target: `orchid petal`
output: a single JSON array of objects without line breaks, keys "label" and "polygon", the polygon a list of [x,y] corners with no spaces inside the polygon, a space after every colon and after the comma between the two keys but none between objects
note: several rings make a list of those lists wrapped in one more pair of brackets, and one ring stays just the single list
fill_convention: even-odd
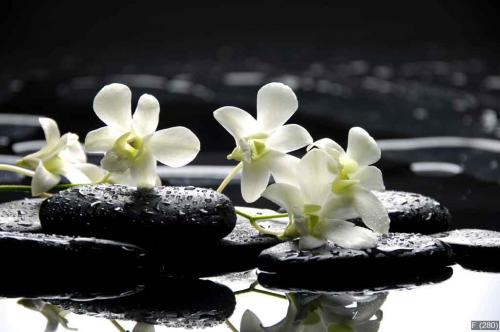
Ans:
[{"label": "orchid petal", "polygon": [[323,138],[314,142],[310,145],[308,147],[308,151],[314,147],[321,148],[319,149],[323,149],[328,153],[335,153],[336,158],[340,154],[341,154],[345,153],[344,149],[337,143],[333,140],[329,138]]},{"label": "orchid petal", "polygon": [[45,138],[48,146],[56,145],[60,137],[60,132],[57,123],[52,119],[44,117],[38,119],[41,126],[44,132]]},{"label": "orchid petal", "polygon": [[254,117],[247,112],[239,108],[231,106],[226,106],[218,109],[213,113],[215,119],[237,140],[241,139],[249,135],[254,134],[257,127],[257,122]]},{"label": "orchid petal", "polygon": [[260,320],[253,312],[247,309],[243,314],[241,318],[240,328],[240,332],[265,332],[266,330],[264,329]]},{"label": "orchid petal", "polygon": [[45,167],[42,162],[39,162],[34,174],[31,185],[32,187],[32,196],[36,196],[48,191],[58,184],[60,180],[60,176],[52,173],[48,171]]},{"label": "orchid petal", "polygon": [[124,132],[118,131],[110,126],[106,126],[89,132],[85,139],[85,150],[88,152],[105,152],[111,149],[116,141]]},{"label": "orchid petal", "polygon": [[327,220],[323,226],[323,234],[332,242],[341,247],[352,249],[361,249],[372,248],[376,246],[378,240],[377,235],[370,230],[365,228],[356,226],[352,223],[341,220]]},{"label": "orchid petal", "polygon": [[268,165],[272,175],[275,182],[280,183],[287,183],[297,185],[297,166],[300,160],[299,158],[286,154],[282,153],[278,153],[270,151],[266,157]]},{"label": "orchid petal", "polygon": [[248,163],[244,162],[242,173],[241,186],[241,191],[243,199],[248,203],[251,203],[257,200],[262,194],[266,188],[269,182],[270,176],[270,171],[265,162],[261,161],[253,161],[255,162]]},{"label": "orchid petal", "polygon": [[363,223],[369,228],[376,232],[383,234],[387,233],[389,230],[390,220],[387,211],[383,205],[377,197],[371,191],[360,188],[357,188],[353,196],[353,201],[354,207],[358,212],[361,216]]},{"label": "orchid petal", "polygon": [[196,135],[190,130],[184,127],[174,127],[162,130],[161,130],[153,134],[153,135],[147,144],[154,156],[163,164],[173,167],[180,167],[186,165],[194,159],[200,150],[200,142]]},{"label": "orchid petal", "polygon": [[320,218],[331,219],[339,219],[343,220],[352,219],[359,217],[358,212],[354,209],[353,202],[353,198],[349,195],[340,195],[342,196],[335,195],[331,195],[329,199],[325,203],[322,207],[320,214]]},{"label": "orchid petal", "polygon": [[313,139],[306,129],[301,126],[294,124],[290,124],[280,127],[274,131],[272,135],[266,140],[266,146],[270,149],[286,153],[299,149],[308,145],[312,143]]},{"label": "orchid petal", "polygon": [[146,136],[154,133],[158,125],[159,121],[160,106],[158,100],[153,96],[149,94],[143,94],[139,99],[136,110],[133,115],[133,126],[135,131],[141,136]]},{"label": "orchid petal", "polygon": [[359,185],[366,189],[370,190],[374,190],[381,191],[385,190],[382,173],[377,167],[373,166],[367,166],[362,168],[351,176],[352,179],[359,180]]},{"label": "orchid petal", "polygon": [[329,158],[323,150],[315,149],[306,153],[306,155],[302,158],[298,164],[298,181],[307,204],[322,205],[324,201],[328,196],[333,178],[334,175],[330,172],[327,166]]},{"label": "orchid petal", "polygon": [[147,150],[143,150],[140,154],[134,161],[130,168],[130,172],[135,184],[138,188],[149,189],[154,187],[156,183],[157,179],[157,172],[156,174],[157,163],[155,158],[151,152]]},{"label": "orchid petal", "polygon": [[126,132],[130,130],[131,122],[131,90],[125,85],[117,83],[113,83],[105,86],[99,91],[94,99],[93,106],[95,112],[99,119],[109,126]]},{"label": "orchid petal", "polygon": [[262,196],[283,208],[285,208],[290,212],[296,214],[300,214],[304,203],[303,199],[302,194],[299,188],[293,185],[286,183],[276,183],[267,187],[267,189],[263,192]]},{"label": "orchid petal", "polygon": [[101,168],[95,165],[88,163],[80,163],[76,164],[68,164],[60,171],[61,175],[65,176],[70,182],[74,184],[97,183],[101,181],[106,176],[107,172]]},{"label": "orchid petal", "polygon": [[83,147],[79,141],[73,141],[72,143],[68,144],[66,148],[61,151],[58,155],[61,159],[66,160],[71,163],[82,163],[86,162],[87,158],[87,157],[83,148]]},{"label": "orchid petal", "polygon": [[363,129],[359,127],[354,127],[350,129],[348,137],[348,142],[347,155],[352,159],[353,159],[361,166],[371,165],[379,160],[381,156],[381,151],[375,140]]},{"label": "orchid petal", "polygon": [[320,239],[311,235],[302,235],[299,239],[299,250],[309,250],[317,248],[322,246],[326,244],[326,240],[322,239]]},{"label": "orchid petal", "polygon": [[260,128],[266,132],[270,132],[284,124],[294,114],[298,107],[298,103],[296,95],[290,87],[281,83],[269,83],[260,88],[257,95],[257,121],[259,124]]}]

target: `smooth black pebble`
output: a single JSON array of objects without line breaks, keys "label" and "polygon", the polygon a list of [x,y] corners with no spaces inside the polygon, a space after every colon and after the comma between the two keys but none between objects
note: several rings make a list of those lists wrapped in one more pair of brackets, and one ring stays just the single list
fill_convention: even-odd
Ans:
[{"label": "smooth black pebble", "polygon": [[0,232],[0,250],[3,254],[2,259],[2,283],[0,287],[0,296],[7,297],[21,297],[38,298],[42,297],[89,298],[117,296],[133,292],[149,272],[149,264],[145,252],[137,246],[119,242],[92,238],[74,237],[43,234],[11,232]]},{"label": "smooth black pebble", "polygon": [[41,232],[41,226],[39,218],[39,210],[43,199],[39,198],[34,198],[30,199],[26,198],[21,200],[12,201],[0,204],[0,231],[2,232],[6,231],[17,232]]},{"label": "smooth black pebble", "polygon": [[135,243],[150,248],[163,243],[183,243],[197,241],[216,242],[231,232],[235,225],[236,217],[233,205],[227,197],[210,189],[191,187],[156,187],[150,190],[138,190],[132,187],[121,185],[85,185],[61,191],[43,202],[40,211],[40,218],[43,231],[47,233],[88,236],[92,236]]},{"label": "smooth black pebble", "polygon": [[388,287],[392,284],[416,283],[434,278],[441,279],[443,275],[449,277],[449,270],[445,268],[452,263],[451,249],[445,244],[428,236],[416,234],[400,233],[390,233],[381,236],[375,248],[360,250],[342,248],[329,243],[322,247],[308,251],[300,251],[295,241],[286,242],[265,250],[260,255],[258,261],[258,269],[272,276],[259,276],[259,280],[266,284],[277,282],[273,287],[294,288],[314,288],[332,290],[343,290],[360,289],[374,287]]},{"label": "smooth black pebble", "polygon": [[472,270],[483,271],[500,272],[500,262],[498,258],[500,254],[500,232],[488,230],[474,229],[459,229],[451,231],[435,234],[432,236],[446,243],[452,247],[456,262],[464,267]]},{"label": "smooth black pebble", "polygon": [[[201,242],[190,242],[180,248],[169,246],[151,252],[163,264],[163,269],[162,273],[166,275],[203,276],[212,276],[230,272],[237,272],[255,268],[257,265],[257,257],[264,250],[282,242],[274,236],[260,234],[250,223],[247,219],[238,216],[236,225],[232,232],[216,243],[212,244],[208,244]],[[263,227],[273,227],[273,221],[264,221],[259,224]],[[170,253],[178,252],[174,255]]]},{"label": "smooth black pebble", "polygon": [[208,280],[164,278],[145,284],[144,290],[137,294],[121,298],[82,302],[68,301],[49,301],[52,303],[74,313],[119,320],[128,320],[146,323],[154,325],[159,324],[170,327],[199,328],[211,327],[222,323],[231,316],[235,308],[236,302],[234,294],[228,287]]},{"label": "smooth black pebble", "polygon": [[[374,192],[387,210],[391,221],[390,226],[390,232],[430,234],[446,231],[450,228],[451,215],[447,208],[432,198],[415,193],[396,191],[386,191],[382,192]],[[360,219],[353,220],[353,222],[359,226],[363,226]]]}]

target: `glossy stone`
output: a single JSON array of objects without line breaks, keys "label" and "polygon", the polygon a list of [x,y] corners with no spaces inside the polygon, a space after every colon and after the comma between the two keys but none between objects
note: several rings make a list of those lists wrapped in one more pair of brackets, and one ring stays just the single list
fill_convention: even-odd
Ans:
[{"label": "glossy stone", "polygon": [[[382,192],[374,192],[388,211],[391,222],[390,227],[390,232],[414,233],[431,234],[448,230],[451,218],[448,209],[432,198],[418,194],[399,191],[386,191]],[[359,226],[363,225],[360,218],[352,221]]]},{"label": "glossy stone", "polygon": [[184,243],[188,240],[192,241],[215,242],[230,233],[235,225],[236,217],[232,203],[226,196],[209,189],[190,187],[156,187],[150,190],[136,190],[135,188],[121,185],[85,185],[62,191],[43,202],[40,211],[40,218],[44,232],[50,233],[100,237],[140,244],[148,248],[167,243]]},{"label": "glossy stone", "polygon": [[[257,267],[257,257],[264,250],[282,242],[275,237],[270,235],[262,235],[251,225],[247,219],[238,216],[236,226],[233,231],[221,240],[213,244],[208,244],[201,242],[191,242],[180,249],[177,247],[166,244],[166,246],[151,252],[163,265],[162,273],[168,275],[205,276],[219,275],[223,273],[248,270]],[[268,226],[272,227],[273,221],[266,221],[260,224],[264,227]]]},{"label": "glossy stone", "polygon": [[458,263],[464,267],[469,269],[483,271],[500,271],[500,261],[497,259],[500,254],[500,232],[488,230],[472,229],[460,229],[436,234],[432,236],[446,243],[452,247],[455,258]]},{"label": "glossy stone", "polygon": [[237,301],[232,291],[226,286],[207,280],[165,278],[148,282],[144,285],[144,290],[137,294],[121,298],[81,302],[69,301],[51,301],[51,303],[58,305],[65,309],[77,314],[82,314],[110,319],[128,320],[150,324],[159,324],[170,327],[203,328],[214,326],[223,323],[233,312]]},{"label": "glossy stone", "polygon": [[258,268],[262,271],[286,275],[287,273],[293,278],[297,276],[311,278],[315,280],[326,279],[333,283],[337,278],[348,278],[352,280],[369,281],[396,273],[406,273],[413,275],[426,271],[430,271],[449,265],[451,261],[451,250],[447,245],[428,236],[415,234],[397,233],[389,233],[389,234],[381,236],[375,248],[360,250],[342,248],[329,243],[322,247],[308,251],[300,251],[296,242],[286,242],[265,250],[259,255]]},{"label": "glossy stone", "polygon": [[2,287],[0,287],[0,295],[11,297],[60,297],[93,298],[103,296],[114,296],[134,290],[149,271],[149,264],[145,253],[141,248],[125,243],[101,239],[14,232],[0,232],[0,249],[2,253]]},{"label": "glossy stone", "polygon": [[45,199],[37,198],[30,199],[26,198],[21,200],[12,201],[0,204],[0,231],[21,232],[41,232],[41,226],[39,218],[39,211],[41,203]]}]

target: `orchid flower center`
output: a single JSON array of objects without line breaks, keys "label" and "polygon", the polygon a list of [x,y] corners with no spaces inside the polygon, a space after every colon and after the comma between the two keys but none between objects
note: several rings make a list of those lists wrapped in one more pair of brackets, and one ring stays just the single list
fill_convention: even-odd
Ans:
[{"label": "orchid flower center", "polygon": [[339,162],[341,167],[340,173],[339,174],[332,184],[332,192],[340,195],[349,193],[355,184],[359,183],[359,180],[352,179],[351,175],[357,171],[360,165],[354,160],[344,155],[339,158]]},{"label": "orchid flower center", "polygon": [[142,147],[144,142],[142,138],[138,136],[133,134],[132,132],[128,132],[117,139],[113,147],[113,149],[118,156],[125,159],[134,159],[138,154]]},{"label": "orchid flower center", "polygon": [[44,162],[43,164],[47,170],[48,171],[52,173],[54,173],[63,168],[64,166],[64,160],[61,158],[56,156]]},{"label": "orchid flower center", "polygon": [[228,160],[244,161],[248,163],[259,160],[266,155],[269,150],[266,148],[266,144],[267,134],[257,134],[238,141],[238,145],[227,157]]},{"label": "orchid flower center", "polygon": [[316,228],[320,221],[320,217],[319,217],[318,213],[321,209],[321,205],[309,204],[305,204],[303,208],[303,213],[306,218],[306,226],[309,234],[313,234]]}]

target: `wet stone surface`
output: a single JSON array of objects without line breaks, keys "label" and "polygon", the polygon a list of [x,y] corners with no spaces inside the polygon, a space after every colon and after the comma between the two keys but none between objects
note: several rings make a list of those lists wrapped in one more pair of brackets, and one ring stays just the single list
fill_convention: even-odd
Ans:
[{"label": "wet stone surface", "polygon": [[375,248],[360,250],[342,248],[329,243],[322,247],[308,251],[300,251],[296,242],[286,242],[263,251],[259,257],[258,267],[261,271],[307,277],[313,276],[318,279],[327,278],[331,281],[340,276],[347,278],[375,279],[379,276],[385,276],[400,273],[407,273],[411,275],[426,271],[431,271],[449,265],[451,261],[451,250],[447,245],[428,236],[415,234],[399,233],[390,233],[380,237],[378,244]]},{"label": "wet stone surface", "polygon": [[135,290],[139,282],[149,270],[146,254],[142,249],[136,246],[120,242],[90,238],[14,232],[0,232],[0,250],[4,254],[2,258],[2,282],[4,287],[0,287],[0,296],[9,297],[80,297],[91,298],[120,294]]},{"label": "wet stone surface", "polygon": [[500,272],[500,262],[497,257],[500,253],[500,232],[488,230],[472,229],[460,229],[436,234],[432,236],[448,244],[453,250],[456,261],[461,265],[466,268],[474,270],[485,271]]},{"label": "wet stone surface", "polygon": [[49,233],[100,237],[140,244],[148,248],[167,243],[180,243],[186,240],[213,243],[230,233],[235,226],[236,217],[232,203],[226,196],[210,189],[191,187],[156,187],[150,190],[137,190],[131,187],[120,185],[85,185],[62,191],[43,202],[40,211],[40,218],[43,231]]},{"label": "wet stone surface", "polygon": [[13,201],[0,204],[0,231],[2,232],[6,231],[17,232],[41,232],[41,226],[39,218],[39,210],[43,199],[39,198],[27,199]]},{"label": "wet stone surface", "polygon": [[[257,257],[264,250],[282,242],[275,237],[270,235],[263,235],[253,228],[247,219],[238,216],[236,225],[232,232],[215,244],[211,244],[191,242],[180,249],[177,247],[166,244],[164,248],[151,252],[163,265],[162,273],[168,275],[207,276],[219,275],[228,272],[243,271],[257,267]],[[270,228],[272,222],[261,222],[261,226],[266,227],[268,223]],[[170,252],[177,252],[177,255],[171,255]]]},{"label": "wet stone surface", "polygon": [[[375,192],[375,193],[387,210],[391,219],[390,232],[414,233],[429,234],[446,231],[450,228],[449,227],[451,216],[448,209],[432,198],[418,194],[398,191]],[[362,221],[358,219],[353,221],[358,225],[362,226]]]},{"label": "wet stone surface", "polygon": [[50,302],[74,313],[120,320],[128,320],[156,325],[159,324],[170,327],[199,328],[204,328],[222,324],[233,312],[237,301],[232,291],[226,286],[207,280],[165,278],[147,283],[140,293],[120,298],[81,302],[69,301],[50,301]]}]

